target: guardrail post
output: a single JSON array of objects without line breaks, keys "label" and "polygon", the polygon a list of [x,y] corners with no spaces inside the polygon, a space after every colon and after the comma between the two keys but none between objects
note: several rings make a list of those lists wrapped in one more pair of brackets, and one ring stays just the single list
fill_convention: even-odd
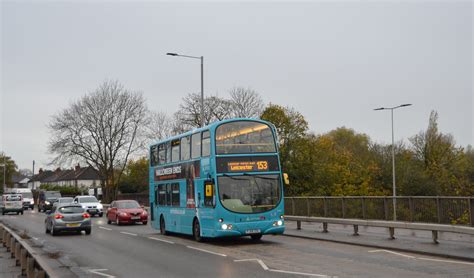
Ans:
[{"label": "guardrail post", "polygon": [[436,199],[437,215],[438,224],[439,223],[441,223],[441,216],[440,201],[439,196],[437,196]]},{"label": "guardrail post", "polygon": [[414,210],[413,204],[413,200],[410,196],[408,199],[409,203],[409,216],[410,222],[413,222]]},{"label": "guardrail post", "polygon": [[435,244],[436,244],[440,243],[438,241],[438,231],[434,230],[432,232],[432,238]]},{"label": "guardrail post", "polygon": [[22,274],[22,276],[26,275],[27,261],[27,250],[22,248],[21,251],[21,256],[20,263]]},{"label": "guardrail post", "polygon": [[323,222],[323,233],[328,233],[328,223],[327,222]]},{"label": "guardrail post", "polygon": [[10,248],[11,258],[14,258],[15,252],[15,243],[16,241],[14,237],[11,237],[10,242],[11,242],[10,244]]},{"label": "guardrail post", "polygon": [[34,264],[35,262],[33,258],[31,257],[27,257],[27,263],[26,270],[27,278],[34,278],[35,271],[34,270]]},{"label": "guardrail post", "polygon": [[301,230],[301,221],[299,220],[297,220],[297,230]]},{"label": "guardrail post", "polygon": [[20,264],[21,248],[21,244],[18,242],[17,241],[15,248],[15,262],[16,266],[19,266]]},{"label": "guardrail post", "polygon": [[473,228],[474,226],[474,198],[470,197],[468,201],[469,201],[469,206],[470,220],[470,224]]},{"label": "guardrail post", "polygon": [[389,227],[390,240],[391,239],[395,239],[394,232],[395,228],[393,227]]},{"label": "guardrail post", "polygon": [[310,217],[310,209],[309,198],[306,198],[307,210],[307,216]]},{"label": "guardrail post", "polygon": [[327,217],[327,204],[326,197],[324,197],[323,200],[324,216],[325,217]]},{"label": "guardrail post", "polygon": [[389,215],[388,206],[387,199],[385,196],[383,200],[384,202],[384,216],[385,220],[389,220],[388,215]]},{"label": "guardrail post", "polygon": [[358,229],[358,225],[353,225],[354,229],[353,237],[354,236],[359,236]]},{"label": "guardrail post", "polygon": [[342,218],[346,218],[345,215],[345,201],[344,197],[341,198],[342,206]]},{"label": "guardrail post", "polygon": [[363,219],[366,219],[366,210],[365,197],[362,197],[362,209]]}]

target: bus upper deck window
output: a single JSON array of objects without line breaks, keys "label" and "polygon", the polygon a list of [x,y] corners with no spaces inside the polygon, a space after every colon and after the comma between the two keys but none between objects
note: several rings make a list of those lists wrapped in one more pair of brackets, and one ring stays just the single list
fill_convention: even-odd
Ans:
[{"label": "bus upper deck window", "polygon": [[201,154],[201,134],[199,133],[194,133],[196,134],[193,134],[191,139],[192,149],[191,147],[192,158],[199,158]]},{"label": "bus upper deck window", "polygon": [[158,148],[158,164],[162,164],[166,163],[166,148],[165,144],[160,144]]},{"label": "bus upper deck window", "polygon": [[180,140],[178,139],[171,141],[172,157],[172,162],[176,162],[180,160]]},{"label": "bus upper deck window", "polygon": [[206,131],[202,132],[202,155],[203,157],[211,155],[210,154],[210,133],[209,131]]},{"label": "bus upper deck window", "polygon": [[190,136],[186,136],[186,137],[181,138],[181,160],[189,160],[190,158]]},{"label": "bus upper deck window", "polygon": [[171,161],[171,146],[170,142],[166,142],[168,143],[165,143],[166,151],[166,163],[170,163]]}]

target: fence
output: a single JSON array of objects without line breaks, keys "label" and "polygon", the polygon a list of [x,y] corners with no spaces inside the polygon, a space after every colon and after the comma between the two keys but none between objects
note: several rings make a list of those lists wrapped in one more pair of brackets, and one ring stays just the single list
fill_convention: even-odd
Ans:
[{"label": "fence", "polygon": [[[393,220],[393,197],[377,196],[352,196],[344,197],[285,197],[285,215],[316,217],[346,218],[380,220]],[[474,197],[408,196],[396,197],[396,207],[397,221],[417,222],[447,224],[457,224],[474,226]]]}]

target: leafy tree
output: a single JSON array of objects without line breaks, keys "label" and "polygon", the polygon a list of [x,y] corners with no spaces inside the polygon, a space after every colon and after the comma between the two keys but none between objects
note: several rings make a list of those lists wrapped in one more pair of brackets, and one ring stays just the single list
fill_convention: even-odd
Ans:
[{"label": "leafy tree", "polygon": [[[8,156],[4,153],[0,153],[0,165],[2,165],[0,168],[0,191],[3,195],[3,184],[5,180],[5,182],[6,187],[11,187],[13,186],[12,178],[13,174],[17,171],[17,166],[15,162],[12,158]],[[5,177],[4,175],[5,172]]]},{"label": "leafy tree", "polygon": [[137,193],[146,192],[148,188],[149,184],[149,161],[145,156],[136,160],[130,160],[124,172],[124,175],[120,182],[119,186],[120,192],[125,193]]}]

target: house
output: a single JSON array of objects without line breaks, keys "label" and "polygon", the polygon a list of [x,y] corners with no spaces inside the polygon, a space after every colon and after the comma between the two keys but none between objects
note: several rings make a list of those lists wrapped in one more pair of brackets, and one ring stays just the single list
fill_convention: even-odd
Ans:
[{"label": "house", "polygon": [[33,176],[30,182],[33,189],[37,189],[43,184],[53,185],[60,186],[73,186],[77,188],[96,188],[101,186],[100,178],[99,174],[97,170],[90,166],[86,167],[82,167],[78,164],[72,169],[68,169],[62,170],[60,167],[53,171],[44,171],[40,169],[38,174]]},{"label": "house", "polygon": [[47,178],[54,174],[53,171],[47,170],[45,171],[41,168],[40,167],[38,174],[34,175],[33,176],[28,182],[28,188],[33,189],[39,189],[39,188],[46,178]]},{"label": "house", "polygon": [[14,173],[12,177],[13,188],[26,188],[30,179],[30,178],[26,176],[19,173]]}]

